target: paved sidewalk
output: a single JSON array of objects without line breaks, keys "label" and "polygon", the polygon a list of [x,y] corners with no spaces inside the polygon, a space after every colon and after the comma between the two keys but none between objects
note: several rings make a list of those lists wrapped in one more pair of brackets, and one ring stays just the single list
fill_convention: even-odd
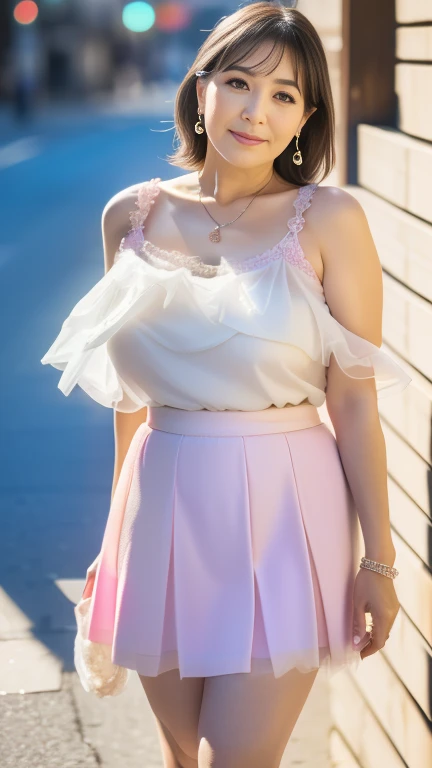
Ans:
[{"label": "paved sidewalk", "polygon": [[[73,643],[76,631],[76,625],[54,626],[44,634],[34,637],[29,619],[0,588],[0,693],[8,691],[0,696],[0,742],[1,768],[74,768],[100,766],[104,768],[164,768],[152,711],[137,675],[133,673],[125,690],[120,696],[101,699],[84,691],[73,666]],[[300,766],[307,768],[330,768],[329,747],[329,733],[331,725],[328,683],[323,669],[318,674],[310,695],[295,727],[281,764],[281,768]],[[77,602],[84,586],[84,579],[55,579],[56,586],[73,605]]]},{"label": "paved sidewalk", "polygon": [[[103,766],[109,768],[164,768],[158,738],[150,707],[137,675],[132,675],[126,690],[118,697],[99,699],[83,690],[76,672],[67,672],[62,674],[62,686],[60,691],[23,694],[11,694],[0,697],[0,749],[2,768],[74,768]],[[281,764],[281,768],[300,766],[311,768],[331,768],[328,753],[328,734],[330,723],[326,681],[319,675],[295,728]]]}]

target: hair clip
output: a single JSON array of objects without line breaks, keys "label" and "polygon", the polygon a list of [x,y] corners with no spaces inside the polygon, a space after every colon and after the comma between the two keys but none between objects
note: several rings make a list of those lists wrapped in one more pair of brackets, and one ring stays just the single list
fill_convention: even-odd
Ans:
[{"label": "hair clip", "polygon": [[210,73],[204,70],[200,70],[196,72],[195,71],[196,76],[200,76],[205,75]]}]

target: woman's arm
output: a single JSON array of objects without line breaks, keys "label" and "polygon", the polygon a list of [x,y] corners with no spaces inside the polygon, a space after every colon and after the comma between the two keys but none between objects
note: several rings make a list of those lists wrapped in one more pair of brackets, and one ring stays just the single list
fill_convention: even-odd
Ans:
[{"label": "woman's arm", "polygon": [[[109,200],[102,213],[102,233],[105,274],[110,270],[114,263],[114,258],[122,239],[130,229],[129,213],[135,209],[138,186],[134,185],[118,193]],[[114,427],[115,457],[111,497],[112,501],[123,463],[133,437],[137,429],[147,419],[147,408],[145,407],[136,412],[128,413],[114,411]],[[91,595],[96,572],[100,557],[100,552],[87,569],[87,577],[83,597]]]},{"label": "woman's arm", "polygon": [[[332,354],[329,364],[326,393],[327,409],[334,428],[340,456],[358,514],[364,540],[364,553],[366,557],[393,566],[395,558],[395,549],[391,536],[387,482],[387,467],[385,442],[379,418],[375,379],[352,379],[342,371]],[[315,215],[310,219],[314,234],[318,239],[324,266],[324,288],[326,300],[332,315],[349,330],[379,346],[382,342],[382,312],[383,300],[382,269],[364,211],[356,199],[345,191],[334,187],[320,188],[320,205],[315,207]],[[374,643],[363,656],[369,655],[383,646],[399,607],[392,581],[381,574],[361,569],[358,577],[361,583],[356,585],[355,623],[354,634],[363,634],[365,626],[364,610],[372,613],[374,624]]]},{"label": "woman's arm", "polygon": [[[133,437],[140,424],[146,421],[147,413],[146,407],[136,412],[130,413],[125,413],[114,411],[115,458],[111,497],[112,501],[123,463]],[[83,598],[91,596],[98,565],[100,560],[101,553],[100,551],[94,560],[87,569],[86,574],[86,580],[82,596]]]},{"label": "woman's arm", "polygon": [[[113,265],[115,255],[119,247],[121,239],[130,229],[129,213],[136,208],[138,185],[134,185],[116,194],[110,199],[103,210],[101,224],[104,255],[105,274]],[[145,407],[136,412],[128,413],[114,411],[115,459],[111,498],[113,497],[123,463],[133,437],[137,429],[147,419],[147,408]]]},{"label": "woman's arm", "polygon": [[123,463],[131,442],[139,426],[146,421],[147,415],[147,406],[136,412],[130,413],[125,413],[114,411],[114,430],[115,452],[114,468],[111,498],[112,499],[115,491]]},{"label": "woman's arm", "polygon": [[[343,464],[355,501],[365,542],[365,556],[393,565],[394,549],[391,539],[388,503],[386,454],[384,438],[379,417],[375,379],[353,379],[342,371],[332,354],[328,370],[326,394],[326,406],[334,428]],[[329,186],[325,199],[319,207],[320,220],[314,223],[319,229],[320,248],[324,265],[324,288],[326,300],[332,315],[349,330],[379,346],[382,342],[382,269],[364,211],[356,199],[343,190]]]},{"label": "woman's arm", "polygon": [[[121,239],[130,229],[129,213],[136,209],[138,185],[134,185],[118,193],[109,200],[102,213],[102,235],[104,254],[105,273],[111,268],[114,262],[114,257],[119,247]],[[114,411],[115,459],[111,498],[113,497],[123,463],[133,437],[137,429],[147,419],[147,408],[145,407],[136,412],[128,413]]]}]

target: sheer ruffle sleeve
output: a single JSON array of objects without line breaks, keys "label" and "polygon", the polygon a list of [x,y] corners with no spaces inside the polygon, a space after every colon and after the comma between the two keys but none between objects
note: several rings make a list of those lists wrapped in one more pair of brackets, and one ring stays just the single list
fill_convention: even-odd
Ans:
[{"label": "sheer ruffle sleeve", "polygon": [[375,384],[378,398],[398,393],[404,390],[412,380],[407,371],[393,359],[391,355],[382,348],[349,330],[336,320],[325,301],[324,294],[308,288],[302,275],[295,273],[292,277],[301,285],[305,285],[309,306],[314,318],[320,339],[320,359],[325,367],[329,366],[332,353],[345,374],[353,378],[375,378]]},{"label": "sheer ruffle sleeve", "polygon": [[63,323],[60,333],[41,360],[41,364],[49,364],[63,372],[57,387],[67,396],[77,384],[92,398],[103,406],[126,412],[134,412],[147,405],[147,400],[137,393],[131,385],[122,379],[112,361],[108,351],[107,342],[128,319],[133,316],[145,294],[134,289],[134,265],[137,258],[134,253],[125,251],[104,276],[75,306]]}]

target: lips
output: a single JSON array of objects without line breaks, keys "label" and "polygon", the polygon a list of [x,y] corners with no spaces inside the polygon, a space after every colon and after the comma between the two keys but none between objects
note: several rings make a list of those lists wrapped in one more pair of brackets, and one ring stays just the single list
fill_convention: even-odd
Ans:
[{"label": "lips", "polygon": [[259,137],[257,137],[243,132],[231,131],[231,132],[236,134],[247,139],[253,140],[256,141],[265,141]]},{"label": "lips", "polygon": [[265,140],[263,139],[252,139],[245,136],[234,131],[230,130],[229,132],[231,133],[236,140],[237,141],[242,144],[247,145],[253,146],[254,145],[258,145],[265,142]]}]

